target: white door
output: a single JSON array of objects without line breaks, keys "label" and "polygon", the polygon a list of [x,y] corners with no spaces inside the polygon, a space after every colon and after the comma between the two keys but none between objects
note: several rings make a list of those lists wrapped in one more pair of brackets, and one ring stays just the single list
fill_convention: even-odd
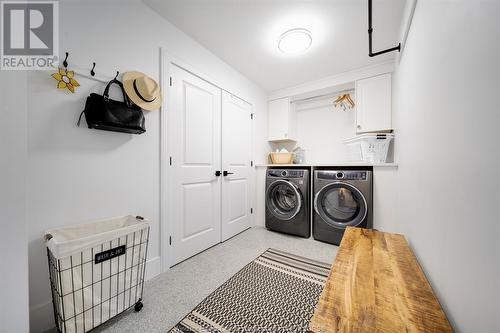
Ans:
[{"label": "white door", "polygon": [[222,240],[224,241],[233,236],[243,231],[251,226],[251,197],[250,193],[251,189],[252,169],[251,163],[252,157],[252,139],[251,105],[232,95],[224,91],[222,94],[222,170],[224,171],[222,185]]},{"label": "white door", "polygon": [[171,99],[169,120],[171,161],[170,176],[170,200],[168,204],[170,208],[171,252],[171,265],[175,264],[192,256],[220,242],[221,238],[221,177],[216,176],[216,171],[221,171],[221,90],[215,86],[173,65],[171,72],[172,82],[171,96],[166,97]]}]

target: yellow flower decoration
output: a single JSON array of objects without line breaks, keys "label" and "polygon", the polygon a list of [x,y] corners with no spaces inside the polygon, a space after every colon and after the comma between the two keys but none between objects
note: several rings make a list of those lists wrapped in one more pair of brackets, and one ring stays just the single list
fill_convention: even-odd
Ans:
[{"label": "yellow flower decoration", "polygon": [[74,71],[69,71],[65,69],[61,68],[59,68],[58,73],[56,73],[52,74],[52,77],[58,81],[57,88],[62,89],[66,88],[73,93],[75,92],[75,87],[79,87],[80,85],[74,78]]}]

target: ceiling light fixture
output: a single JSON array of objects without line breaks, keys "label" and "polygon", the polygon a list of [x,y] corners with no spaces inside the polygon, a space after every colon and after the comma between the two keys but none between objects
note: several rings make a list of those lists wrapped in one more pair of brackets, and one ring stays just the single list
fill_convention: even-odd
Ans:
[{"label": "ceiling light fixture", "polygon": [[279,39],[278,46],[279,50],[284,53],[290,55],[300,54],[304,52],[309,49],[312,44],[312,38],[311,33],[309,30],[301,28],[296,28],[288,30],[281,35]]}]

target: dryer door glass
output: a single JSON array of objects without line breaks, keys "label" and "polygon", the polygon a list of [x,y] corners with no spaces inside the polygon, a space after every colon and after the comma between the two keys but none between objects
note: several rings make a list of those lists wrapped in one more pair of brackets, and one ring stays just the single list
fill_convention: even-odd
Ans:
[{"label": "dryer door glass", "polygon": [[295,185],[285,180],[277,180],[270,185],[266,193],[266,205],[269,211],[277,218],[283,220],[290,220],[298,214],[301,208],[302,204],[301,196]]},{"label": "dryer door glass", "polygon": [[349,184],[339,182],[327,185],[318,192],[315,199],[315,209],[318,215],[327,223],[335,227],[343,229],[348,226],[356,226],[362,223],[367,214],[367,206],[365,198],[359,190],[353,186]]}]

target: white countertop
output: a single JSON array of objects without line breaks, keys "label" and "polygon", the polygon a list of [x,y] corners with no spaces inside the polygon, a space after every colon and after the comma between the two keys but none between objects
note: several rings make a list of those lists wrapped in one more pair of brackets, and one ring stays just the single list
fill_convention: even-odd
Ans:
[{"label": "white countertop", "polygon": [[346,167],[350,166],[352,167],[361,166],[384,167],[391,167],[396,168],[398,167],[397,163],[378,163],[374,164],[359,162],[334,162],[332,163],[321,163],[291,164],[257,164],[254,166],[259,167],[314,167],[342,167],[346,166]]}]

